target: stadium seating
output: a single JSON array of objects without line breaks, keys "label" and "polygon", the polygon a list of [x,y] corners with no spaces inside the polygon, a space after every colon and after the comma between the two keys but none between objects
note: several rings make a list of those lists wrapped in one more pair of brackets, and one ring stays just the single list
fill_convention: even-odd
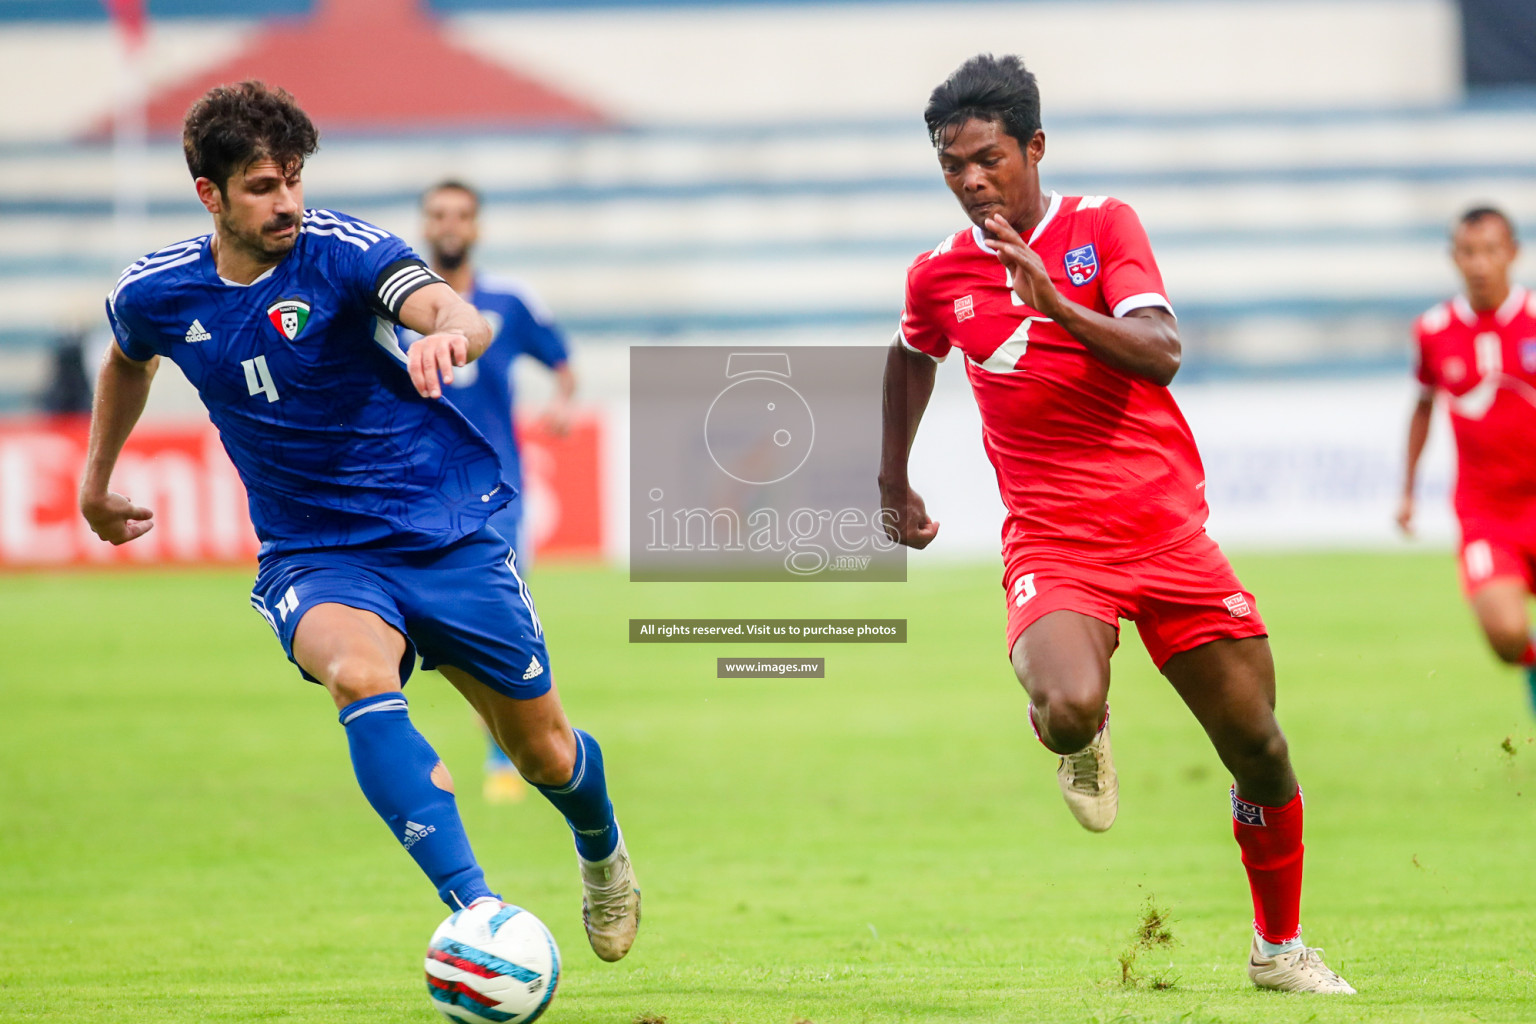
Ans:
[{"label": "stadium seating", "polygon": [[[652,129],[435,138],[329,140],[307,176],[307,201],[350,211],[409,236],[415,226],[414,201],[420,186],[450,172],[475,182],[487,192],[484,263],[526,276],[582,341],[634,341],[790,334],[811,339],[883,340],[899,307],[903,267],[961,224],[916,118],[912,123]],[[1527,223],[1536,217],[1536,108],[1513,106],[1415,112],[1048,119],[1047,183],[1064,192],[1115,195],[1137,205],[1160,254],[1171,295],[1197,340],[1195,365],[1400,360],[1403,323],[1453,286],[1443,253],[1447,219],[1471,200],[1495,199]],[[9,312],[0,345],[33,348],[64,320],[95,317],[100,298],[129,253],[207,229],[174,145],[155,144],[146,220],[126,228],[112,216],[110,147],[14,146],[0,153],[0,301]]]}]

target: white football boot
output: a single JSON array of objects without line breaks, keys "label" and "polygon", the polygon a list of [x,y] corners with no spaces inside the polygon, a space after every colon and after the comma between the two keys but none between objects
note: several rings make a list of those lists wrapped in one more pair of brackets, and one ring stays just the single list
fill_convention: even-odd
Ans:
[{"label": "white football boot", "polygon": [[578,857],[583,885],[583,922],[592,949],[602,960],[612,962],[625,956],[634,942],[640,919],[641,894],[621,832],[613,853],[601,861],[590,862]]},{"label": "white football boot", "polygon": [[1356,994],[1356,990],[1323,962],[1321,949],[1302,946],[1293,951],[1268,957],[1261,952],[1257,935],[1252,942],[1248,966],[1248,975],[1253,984],[1260,988],[1291,992],[1303,992],[1325,994]]},{"label": "white football boot", "polygon": [[1067,805],[1076,819],[1084,828],[1094,832],[1107,831],[1116,819],[1118,804],[1118,783],[1113,761],[1108,720],[1088,745],[1079,752],[1061,757],[1057,772],[1058,783]]}]

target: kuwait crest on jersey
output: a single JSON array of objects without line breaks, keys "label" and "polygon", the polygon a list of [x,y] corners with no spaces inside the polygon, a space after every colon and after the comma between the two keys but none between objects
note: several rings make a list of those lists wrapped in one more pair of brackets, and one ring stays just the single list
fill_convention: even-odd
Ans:
[{"label": "kuwait crest on jersey", "polygon": [[299,299],[280,299],[267,308],[267,314],[271,323],[288,340],[294,340],[302,331],[310,314],[311,308],[307,302]]},{"label": "kuwait crest on jersey", "polygon": [[1097,275],[1099,267],[1095,246],[1091,243],[1068,251],[1064,254],[1064,265],[1069,278],[1074,285],[1080,286],[1088,283]]}]

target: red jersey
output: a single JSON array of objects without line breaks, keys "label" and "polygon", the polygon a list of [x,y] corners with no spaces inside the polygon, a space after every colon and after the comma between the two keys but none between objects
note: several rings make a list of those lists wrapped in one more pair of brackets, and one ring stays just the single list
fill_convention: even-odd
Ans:
[{"label": "red jersey", "polygon": [[[1141,558],[1171,547],[1200,532],[1207,517],[1203,468],[1190,430],[1168,389],[1142,377],[1108,366],[1063,328],[1017,299],[1004,268],[978,228],[966,228],[917,258],[909,270],[900,337],[908,347],[940,360],[954,347],[960,349],[982,418],[984,447],[995,469],[1008,515],[1002,532],[1005,546],[1022,544],[1072,550],[1080,556],[1107,562]],[[1027,242],[1043,260],[1057,289],[1068,299],[1106,315],[1123,316],[1136,309],[1157,305],[1172,311],[1144,229],[1130,206],[1108,197],[1062,197],[1053,193],[1046,214]]]},{"label": "red jersey", "polygon": [[1418,350],[1417,377],[1426,387],[1447,392],[1458,457],[1455,509],[1461,519],[1517,520],[1536,512],[1536,384],[1536,297],[1517,285],[1498,310],[1475,312],[1463,296],[1439,304],[1420,316],[1414,327]]}]

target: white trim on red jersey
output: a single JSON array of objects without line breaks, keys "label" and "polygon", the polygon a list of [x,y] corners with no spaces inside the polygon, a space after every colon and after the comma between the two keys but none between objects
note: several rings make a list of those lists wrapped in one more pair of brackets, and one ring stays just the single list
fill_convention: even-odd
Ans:
[{"label": "white trim on red jersey", "polygon": [[1475,326],[1477,319],[1477,315],[1465,295],[1457,295],[1451,301],[1451,307],[1457,316],[1468,326]]},{"label": "white trim on red jersey", "polygon": [[899,327],[893,340],[897,342],[906,350],[913,353],[924,356],[936,363],[943,362],[947,356],[936,357],[915,347],[908,342],[904,335],[904,333]]},{"label": "white trim on red jersey", "polygon": [[1496,318],[1501,325],[1508,325],[1513,318],[1520,312],[1527,299],[1527,291],[1523,286],[1516,284],[1511,288],[1511,292],[1504,302],[1500,305],[1495,314]]},{"label": "white trim on red jersey", "polygon": [[1168,299],[1159,293],[1147,292],[1129,296],[1116,305],[1112,312],[1112,317],[1121,318],[1138,309],[1160,307],[1165,309],[1172,315],[1177,316]]},{"label": "white trim on red jersey", "polygon": [[[1059,193],[1052,191],[1046,213],[1033,230],[1026,244],[1033,245],[1046,227],[1054,218],[1059,211],[1063,198]],[[980,227],[973,225],[971,230],[974,241],[978,247],[988,252],[996,251],[988,242],[984,233]]]}]

